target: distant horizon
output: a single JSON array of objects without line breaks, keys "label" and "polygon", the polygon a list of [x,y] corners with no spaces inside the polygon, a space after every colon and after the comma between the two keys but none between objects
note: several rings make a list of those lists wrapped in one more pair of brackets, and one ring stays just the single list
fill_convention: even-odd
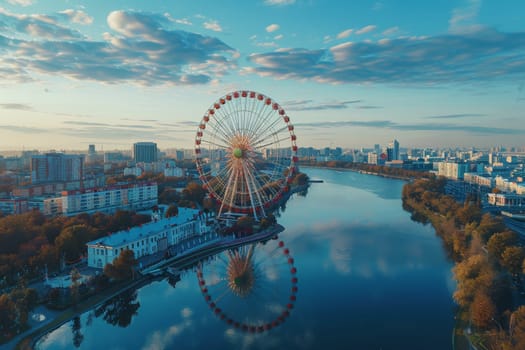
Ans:
[{"label": "distant horizon", "polygon": [[[473,149],[480,151],[488,151],[494,148],[502,148],[506,150],[503,152],[524,153],[525,155],[525,145],[517,146],[495,145],[488,147],[466,146],[468,147],[452,146],[436,146],[429,145],[420,147],[418,146],[407,146],[400,144],[400,150],[423,149],[446,150],[462,150],[466,151]],[[84,149],[63,149],[59,150],[53,149],[40,149],[36,148],[16,150],[17,149],[0,149],[0,155],[27,152],[37,151],[41,154],[48,153],[66,153],[87,154],[88,148]],[[338,148],[345,150],[361,150],[359,149],[374,150],[374,144],[355,147],[343,147],[336,145],[317,147],[307,145],[303,146],[297,146],[300,148],[312,148],[320,150],[327,148],[333,149]],[[96,154],[101,154],[105,152],[123,152],[132,154],[132,143],[130,148],[125,148],[103,149],[96,146],[95,148]],[[182,150],[180,151],[194,151],[194,148],[190,147],[161,147],[157,145],[159,152]],[[387,147],[388,142],[383,144],[379,143],[382,147]],[[515,151],[511,151],[511,149],[515,149]]]}]

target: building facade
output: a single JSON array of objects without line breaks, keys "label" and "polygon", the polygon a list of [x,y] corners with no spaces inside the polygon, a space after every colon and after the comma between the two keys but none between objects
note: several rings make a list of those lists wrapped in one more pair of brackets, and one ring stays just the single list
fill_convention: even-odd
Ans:
[{"label": "building facade", "polygon": [[0,197],[0,212],[4,215],[22,214],[23,213],[27,211],[28,211],[28,201],[25,199],[13,198],[1,199]]},{"label": "building facade", "polygon": [[67,216],[73,216],[82,213],[91,214],[97,212],[112,213],[118,210],[140,210],[150,208],[158,204],[158,191],[157,184],[153,182],[145,182],[147,183],[125,184],[117,185],[101,188],[96,188],[80,191],[62,191],[62,215]]},{"label": "building facade", "polygon": [[72,155],[60,153],[48,153],[43,155],[35,155],[31,157],[31,182],[34,184],[49,182],[57,182],[80,181],[83,179],[84,171],[84,155]]},{"label": "building facade", "polygon": [[133,159],[135,163],[143,162],[146,163],[152,163],[158,161],[158,155],[157,144],[152,142],[139,142],[134,144],[133,145]]},{"label": "building facade", "polygon": [[465,163],[443,162],[438,162],[438,175],[443,176],[450,179],[458,180],[462,180],[466,171],[467,166]]},{"label": "building facade", "polygon": [[139,258],[161,252],[165,251],[170,247],[174,245],[204,234],[211,230],[211,226],[207,226],[206,217],[196,209],[184,208],[179,208],[178,215],[173,217],[160,219],[152,222],[114,233],[100,239],[93,241],[87,243],[88,261],[88,266],[96,268],[104,268],[105,264],[112,263],[123,250],[133,250],[135,258]]}]

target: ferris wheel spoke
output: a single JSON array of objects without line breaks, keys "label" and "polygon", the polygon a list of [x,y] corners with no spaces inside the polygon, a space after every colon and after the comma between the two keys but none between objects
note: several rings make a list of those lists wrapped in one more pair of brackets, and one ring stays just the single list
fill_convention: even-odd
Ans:
[{"label": "ferris wheel spoke", "polygon": [[[248,171],[245,172],[245,173],[247,177],[246,181],[248,185],[249,184],[251,183],[252,187],[249,192],[251,198],[250,198],[252,203],[254,203],[253,196],[254,195],[256,196],[259,204],[263,204],[266,202],[262,200],[262,199],[260,195],[260,186],[258,182],[253,176],[252,172]],[[264,207],[261,207],[262,215],[265,216],[264,209]],[[254,215],[256,218],[257,214],[255,208],[253,208],[254,212]]]},{"label": "ferris wheel spoke", "polygon": [[[223,108],[217,110],[214,120],[218,125],[224,133],[228,139],[234,134],[235,134],[236,128],[235,124],[233,121],[232,114],[225,112]],[[219,118],[221,122],[220,124],[219,122]]]},{"label": "ferris wheel spoke", "polygon": [[[249,133],[249,138],[253,137],[253,133],[256,132],[255,130],[259,129],[260,125],[264,122],[265,116],[265,110],[267,110],[267,105],[263,103],[254,113],[255,117],[248,120],[247,130]],[[266,113],[266,117],[268,115],[267,111]]]},{"label": "ferris wheel spoke", "polygon": [[277,126],[278,122],[274,122],[266,128],[261,132],[256,135],[252,140],[253,144],[256,144],[260,142],[260,140],[268,139],[270,137],[274,137],[280,133],[288,137],[290,136],[288,130],[288,126],[284,126],[276,130],[275,127]]},{"label": "ferris wheel spoke", "polygon": [[220,138],[224,143],[228,145],[233,131],[227,127],[226,127],[224,123],[219,123],[218,121],[214,120],[213,122],[209,122],[208,124],[211,128],[212,131],[215,131],[215,135],[219,135],[221,136],[217,138]]},{"label": "ferris wheel spoke", "polygon": [[[279,138],[271,140],[259,140],[259,142],[255,145],[254,146],[255,149],[264,149],[267,147],[275,145],[280,145],[280,141],[284,141],[290,138],[289,135],[284,135],[286,136],[280,136]],[[264,142],[266,143],[261,143]]]},{"label": "ferris wheel spoke", "polygon": [[[275,121],[271,122],[272,119],[275,118],[274,111],[273,109],[269,108],[265,108],[265,114],[259,115],[256,119],[255,124],[251,131],[251,134],[249,135],[251,139],[255,138],[258,133],[260,132],[264,132],[270,128],[271,128]],[[279,121],[278,117],[276,120]]]},{"label": "ferris wheel spoke", "polygon": [[222,144],[206,139],[201,139],[201,143],[203,143],[211,145],[222,148],[228,147],[228,146],[225,140],[221,139],[219,140],[224,141],[224,144]]}]

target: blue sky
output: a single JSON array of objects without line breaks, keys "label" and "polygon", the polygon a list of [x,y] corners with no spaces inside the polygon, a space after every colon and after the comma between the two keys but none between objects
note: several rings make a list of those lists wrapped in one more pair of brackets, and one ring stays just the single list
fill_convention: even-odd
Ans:
[{"label": "blue sky", "polygon": [[524,146],[525,139],[525,2],[518,0],[483,0],[423,1],[416,0],[350,1],[331,0],[175,1],[150,0],[146,1],[0,0],[0,150],[42,149],[86,149],[91,142],[99,149],[129,149],[135,141],[155,141],[161,147],[192,148],[197,126],[208,107],[220,97],[234,90],[255,90],[271,97],[283,106],[295,127],[299,146],[368,147],[376,143],[386,144],[395,137],[405,147],[446,146]]}]

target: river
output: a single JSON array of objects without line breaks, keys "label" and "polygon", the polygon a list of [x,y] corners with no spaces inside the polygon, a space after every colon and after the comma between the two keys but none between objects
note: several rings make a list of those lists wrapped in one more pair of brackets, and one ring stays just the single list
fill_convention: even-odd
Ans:
[{"label": "river", "polygon": [[251,261],[253,273],[232,280],[230,268],[247,265],[232,262],[236,257],[225,252],[203,264],[202,268],[183,272],[178,281],[165,279],[153,282],[135,291],[128,292],[60,327],[38,341],[37,349],[199,349],[321,349],[444,350],[452,348],[452,333],[454,322],[454,304],[451,296],[455,286],[451,276],[452,267],[433,228],[411,221],[410,214],[402,210],[401,195],[403,181],[351,172],[324,169],[304,168],[310,178],[325,180],[311,185],[306,196],[293,195],[277,220],[285,229],[278,238],[253,248],[245,247],[236,258],[242,262]]}]

